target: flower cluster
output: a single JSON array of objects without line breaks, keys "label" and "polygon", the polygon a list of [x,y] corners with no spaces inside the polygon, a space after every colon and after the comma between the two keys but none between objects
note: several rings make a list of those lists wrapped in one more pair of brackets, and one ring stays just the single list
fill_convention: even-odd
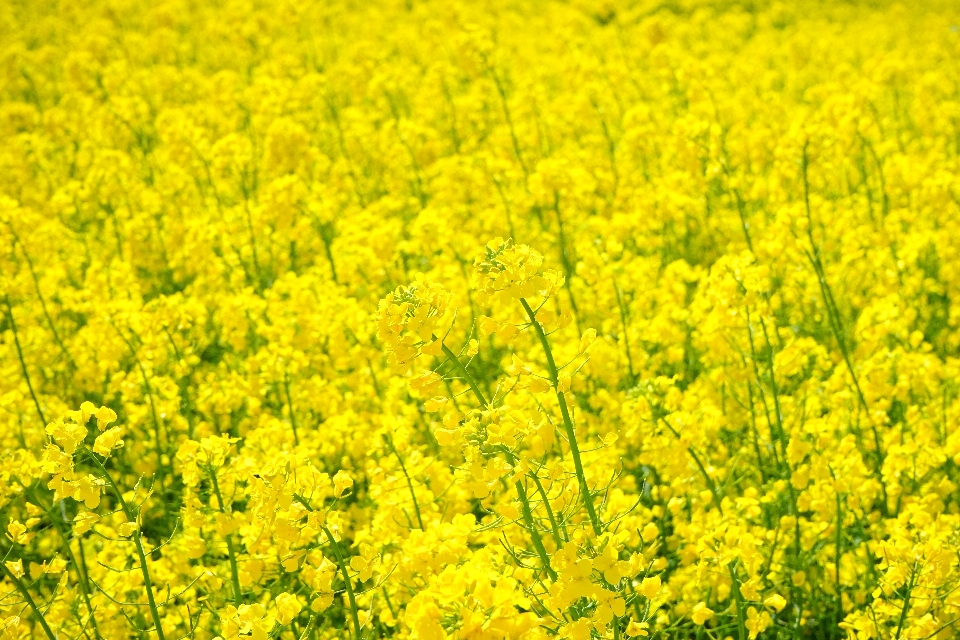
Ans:
[{"label": "flower cluster", "polygon": [[3,2],[0,17],[0,639],[173,640],[500,640],[755,639],[944,640],[960,633],[960,13],[957,2],[647,0],[150,2]]},{"label": "flower cluster", "polygon": [[440,324],[444,319],[449,306],[450,296],[439,284],[417,281],[405,287],[399,287],[380,302],[377,317],[378,326],[377,337],[389,350],[391,366],[400,371],[406,371],[416,356],[422,354],[435,356],[440,354],[443,342],[435,333],[442,332]]}]

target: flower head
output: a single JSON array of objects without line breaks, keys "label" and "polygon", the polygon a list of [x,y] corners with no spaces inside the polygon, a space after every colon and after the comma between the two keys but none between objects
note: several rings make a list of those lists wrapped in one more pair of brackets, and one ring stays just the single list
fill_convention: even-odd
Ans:
[{"label": "flower head", "polygon": [[478,300],[483,304],[491,300],[496,296],[513,299],[531,297],[538,294],[551,295],[563,284],[563,276],[554,271],[539,272],[544,257],[527,245],[517,245],[510,239],[495,238],[483,248],[474,261],[474,283],[478,293]]},{"label": "flower head", "polygon": [[451,296],[442,286],[425,281],[421,278],[405,287],[399,287],[380,302],[378,310],[378,338],[385,344],[392,365],[395,369],[405,371],[421,352],[436,356],[442,347],[441,324],[448,310]]}]

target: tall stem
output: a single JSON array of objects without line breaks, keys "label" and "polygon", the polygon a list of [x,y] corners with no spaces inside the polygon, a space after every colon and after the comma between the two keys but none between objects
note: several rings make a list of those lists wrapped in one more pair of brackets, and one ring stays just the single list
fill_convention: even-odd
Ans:
[{"label": "tall stem", "polygon": [[[352,619],[356,636],[356,640],[361,640],[361,629],[359,621],[358,610],[355,596],[345,562],[340,550],[339,545],[327,526],[322,526],[322,530],[328,539],[332,548],[344,582],[350,605]],[[310,512],[316,511],[305,498],[295,493],[292,498],[302,505]]]},{"label": "tall stem", "polygon": [[[533,519],[528,497],[524,486],[521,480],[516,480],[515,487],[522,506],[522,510],[525,526],[528,530],[538,554],[545,569],[552,579],[556,579],[556,574],[550,565],[549,558]],[[462,374],[483,408],[489,405],[472,376],[456,355],[446,345],[442,344],[442,351]],[[516,457],[509,450],[503,449],[512,466],[516,461]]]},{"label": "tall stem", "polygon": [[411,496],[417,521],[420,528],[423,532],[425,530],[419,506],[412,481],[399,452],[395,447],[392,440],[387,434],[383,434],[383,439],[385,443],[391,451],[397,457],[399,465],[407,483]]},{"label": "tall stem", "polygon": [[298,431],[298,427],[293,405],[289,382],[289,378],[285,374],[284,381],[284,385],[290,417],[291,425],[294,437],[295,445],[299,445]]},{"label": "tall stem", "polygon": [[[686,449],[691,456],[702,475],[713,497],[714,503],[721,515],[723,514],[722,501],[722,497],[720,494],[720,489],[715,482],[710,476],[692,444]],[[681,438],[680,433],[668,422],[665,415],[660,415],[657,419],[665,425],[679,441]]]},{"label": "tall stem", "polygon": [[114,322],[111,319],[111,324],[117,333],[127,346],[141,374],[144,386],[152,414],[155,430],[155,435],[157,462],[158,471],[163,469],[163,460],[164,450],[161,441],[161,428],[157,410],[154,401],[152,387],[149,382],[146,370],[140,360],[136,349],[133,344]]},{"label": "tall stem", "polygon": [[[234,601],[236,606],[239,607],[241,603],[241,591],[238,568],[232,535],[228,533],[225,537],[228,550],[228,555],[231,568],[231,576],[234,594]],[[220,512],[226,514],[225,504],[220,490],[218,480],[215,472],[211,469],[207,472],[211,479]]]},{"label": "tall stem", "polygon": [[358,609],[355,596],[349,575],[337,541],[327,527],[324,525],[323,530],[329,541],[333,550],[344,581],[350,605],[351,615],[355,633],[356,640],[361,640],[361,630],[358,613]]},{"label": "tall stem", "polygon": [[623,339],[628,368],[629,378],[629,383],[632,387],[636,379],[633,364],[628,334],[628,325],[627,312],[620,289],[615,279],[613,279],[614,286],[620,315]]},{"label": "tall stem", "polygon": [[551,506],[549,500],[548,496],[539,478],[535,473],[531,473],[530,475],[534,481],[543,499],[543,502],[550,522],[556,545],[558,548],[562,546],[563,541],[559,529],[558,524]]},{"label": "tall stem", "polygon": [[809,162],[806,143],[803,148],[802,163],[802,176],[804,188],[804,200],[807,222],[807,235],[811,248],[807,255],[815,271],[824,304],[832,331],[854,385],[859,403],[862,407],[871,426],[876,452],[877,463],[874,472],[879,482],[882,497],[881,514],[885,517],[890,517],[886,484],[883,480],[882,473],[885,456],[877,428],[870,416],[869,408],[855,371],[843,333],[842,318],[826,276],[819,249],[814,241],[808,172]]},{"label": "tall stem", "polygon": [[83,541],[78,536],[79,562],[70,545],[68,533],[65,529],[66,522],[60,519],[61,517],[53,505],[47,506],[39,497],[35,491],[31,491],[25,487],[28,493],[33,499],[46,513],[62,538],[65,552],[76,568],[81,592],[90,616],[90,620],[95,635],[98,639],[102,639],[90,598],[90,591],[85,560],[83,554]]},{"label": "tall stem", "polygon": [[550,563],[549,556],[544,546],[534,521],[525,488],[521,479],[515,480],[515,487],[521,502],[522,508],[522,514],[526,528],[530,531],[533,543],[544,569],[552,580],[556,580],[557,576]]},{"label": "tall stem", "polygon": [[916,583],[919,571],[919,568],[915,565],[911,574],[910,581],[908,586],[899,618],[894,640],[899,640],[905,623],[906,622],[912,591]]},{"label": "tall stem", "polygon": [[745,616],[743,596],[740,589],[740,583],[737,577],[736,572],[737,561],[736,560],[728,567],[732,582],[735,598],[739,640],[747,640],[747,634],[745,620]]},{"label": "tall stem", "polygon": [[555,390],[571,452],[584,503],[595,534],[599,536],[603,531],[593,503],[593,498],[586,480],[578,444],[573,423],[571,419],[565,398],[564,392],[559,390],[558,370],[553,357],[552,351],[542,326],[536,319],[536,314],[525,299],[521,298],[520,301],[531,322],[537,334],[545,354],[550,380]]},{"label": "tall stem", "polygon": [[50,314],[40,287],[39,279],[30,255],[17,234],[12,224],[8,221],[8,226],[13,236],[15,244],[19,246],[25,258],[34,283],[34,287],[44,315],[50,327],[55,341],[69,364],[76,369],[76,364],[63,342],[56,328],[56,326]]},{"label": "tall stem", "polygon": [[[149,606],[159,640],[165,640],[158,609],[153,592],[151,579],[143,547],[141,532],[138,527],[134,532],[133,537],[139,561]],[[128,521],[135,522],[136,516],[123,498],[122,493],[110,474],[102,463],[93,453],[89,453],[90,458],[98,465],[108,483],[118,500],[122,510]]]},{"label": "tall stem", "polygon": [[843,621],[843,606],[841,576],[843,521],[842,503],[840,493],[836,492],[837,527],[835,541],[836,548],[835,553],[835,565],[836,569],[835,586],[837,593],[837,624]]},{"label": "tall stem", "polygon": [[442,344],[442,351],[454,365],[463,375],[470,388],[482,407],[487,407],[489,404],[480,390],[472,376],[463,364],[459,360],[456,354],[444,344]]},{"label": "tall stem", "polygon": [[9,570],[4,562],[0,562],[0,570],[14,585],[24,598],[31,609],[37,617],[40,624],[49,640],[57,640],[56,636],[51,629],[44,616],[36,604],[29,592],[20,580]]},{"label": "tall stem", "polygon": [[560,255],[561,261],[564,271],[564,288],[566,289],[570,302],[578,332],[582,334],[582,328],[580,324],[579,312],[577,304],[572,291],[572,280],[575,273],[574,267],[567,254],[563,221],[559,206],[559,195],[556,191],[554,194],[554,210],[556,214],[558,223],[558,239],[560,247]]},{"label": "tall stem", "polygon": [[14,342],[24,378],[33,401],[42,426],[46,427],[47,422],[41,408],[36,394],[33,387],[23,355],[22,347],[21,346],[11,304],[8,296],[4,295],[4,299],[14,338]]}]

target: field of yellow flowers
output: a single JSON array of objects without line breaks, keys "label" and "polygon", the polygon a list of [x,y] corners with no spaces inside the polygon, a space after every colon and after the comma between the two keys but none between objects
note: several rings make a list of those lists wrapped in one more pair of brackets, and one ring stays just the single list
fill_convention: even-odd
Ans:
[{"label": "field of yellow flowers", "polygon": [[960,633],[960,5],[953,1],[581,0],[7,0],[0,3],[0,636],[4,640],[299,640],[802,639],[947,639]]}]

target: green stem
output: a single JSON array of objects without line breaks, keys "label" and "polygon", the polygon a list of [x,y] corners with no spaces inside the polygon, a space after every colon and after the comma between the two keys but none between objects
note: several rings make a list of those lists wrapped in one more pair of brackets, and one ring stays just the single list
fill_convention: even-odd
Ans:
[{"label": "green stem", "polygon": [[515,155],[523,171],[526,178],[529,178],[529,169],[522,155],[520,148],[507,98],[506,91],[503,83],[492,66],[484,60],[488,72],[493,80],[499,96],[501,100],[502,107],[511,137],[512,142]]},{"label": "green stem", "polygon": [[[550,565],[549,558],[533,520],[528,498],[522,481],[516,480],[515,486],[522,505],[522,509],[525,526],[529,530],[535,547],[545,569],[552,579],[556,580],[556,574]],[[482,407],[488,406],[487,402],[472,376],[456,355],[446,345],[442,344],[442,351],[461,372]],[[515,456],[508,450],[504,450],[512,465],[515,461]]]},{"label": "green stem", "polygon": [[842,526],[843,522],[842,511],[842,505],[840,493],[836,491],[837,527],[835,543],[836,544],[835,557],[835,564],[836,570],[835,583],[837,594],[837,623],[842,622],[843,614],[842,588],[840,570],[842,558]]},{"label": "green stem", "polygon": [[736,561],[729,566],[729,569],[734,591],[736,606],[738,629],[738,634],[739,640],[747,640],[747,635],[745,621],[745,615],[743,597],[740,588],[740,584],[736,574]]},{"label": "green stem", "polygon": [[557,548],[562,546],[562,540],[557,522],[546,492],[536,473],[531,473],[530,476],[534,481],[543,499],[543,503],[545,507],[551,526]]},{"label": "green stem", "polygon": [[768,426],[771,443],[771,447],[778,465],[781,476],[786,474],[783,467],[788,465],[777,456],[777,442],[780,442],[784,457],[786,456],[786,444],[782,435],[775,426],[780,424],[779,420],[775,423],[774,419],[771,418],[769,406],[767,402],[766,395],[762,384],[763,378],[758,365],[759,359],[754,341],[751,317],[749,307],[746,310],[747,330],[747,334],[750,346],[751,356],[750,360],[754,371],[758,391]]},{"label": "green stem", "polygon": [[290,390],[289,379],[285,374],[284,381],[284,385],[290,417],[291,425],[295,442],[295,445],[299,445],[298,430],[291,393]]},{"label": "green stem", "polygon": [[522,513],[525,525],[530,532],[534,546],[541,560],[542,565],[551,579],[555,581],[558,578],[556,573],[552,568],[549,558],[533,519],[528,497],[524,486],[522,480],[519,479],[515,481],[515,487],[522,504]]},{"label": "green stem", "polygon": [[536,314],[525,299],[521,298],[520,301],[531,322],[538,336],[545,354],[550,379],[556,393],[574,464],[585,506],[595,534],[599,536],[603,531],[593,503],[593,498],[586,480],[578,444],[573,423],[570,416],[564,394],[559,388],[558,372],[549,343],[542,327],[536,318]]},{"label": "green stem", "polygon": [[615,279],[613,281],[619,310],[623,335],[624,348],[627,360],[629,377],[629,384],[632,386],[636,380],[631,353],[628,334],[627,313],[622,297],[621,291]]},{"label": "green stem", "polygon": [[[82,573],[84,581],[84,594],[93,624],[95,632],[97,635],[98,639],[102,639],[96,620],[93,608],[89,598],[90,585],[89,570],[86,562],[84,548],[82,539],[78,538],[78,549],[79,565],[82,569]],[[69,541],[65,544],[69,545]]]},{"label": "green stem", "polygon": [[911,574],[910,582],[908,586],[899,618],[897,629],[895,635],[895,640],[899,640],[905,623],[909,606],[912,590],[915,586],[918,572],[917,566],[915,565]]},{"label": "green stem", "polygon": [[[165,640],[158,609],[153,592],[151,579],[143,546],[141,533],[138,527],[134,532],[133,537],[139,561],[149,606],[159,640]],[[105,478],[119,501],[122,510],[128,521],[136,523],[136,517],[124,499],[119,488],[103,464],[96,457],[94,453],[89,453],[90,458],[97,464],[104,474]]]},{"label": "green stem", "polygon": [[246,188],[243,188],[244,196],[244,208],[246,215],[246,219],[252,251],[252,256],[254,267],[257,277],[257,290],[260,291],[263,287],[263,278],[259,261],[257,248],[256,237],[253,226],[249,203],[249,197]]},{"label": "green stem", "polygon": [[[238,568],[232,535],[228,533],[225,536],[231,570],[231,576],[234,594],[234,602],[238,608],[242,602]],[[210,476],[218,503],[220,512],[226,514],[225,506],[219,486],[217,476],[213,470],[209,468],[208,475]]]},{"label": "green stem", "polygon": [[464,378],[470,387],[475,396],[480,403],[482,408],[489,405],[472,376],[463,364],[459,360],[456,354],[443,343],[441,346],[443,352],[459,371],[463,374]]},{"label": "green stem", "polygon": [[397,617],[397,613],[390,599],[386,586],[385,585],[381,588],[384,596],[384,599],[392,616],[396,619]]},{"label": "green stem", "polygon": [[63,342],[58,332],[47,307],[46,302],[41,290],[38,277],[32,260],[30,256],[15,230],[12,224],[8,221],[8,226],[14,238],[15,243],[19,246],[25,258],[34,283],[34,287],[43,312],[53,334],[55,341],[70,365],[75,369],[77,368],[75,362]]},{"label": "green stem", "polygon": [[133,344],[121,330],[111,320],[111,324],[128,348],[141,374],[146,392],[147,397],[150,405],[155,429],[155,435],[157,462],[158,471],[163,469],[163,447],[161,443],[161,428],[157,410],[154,402],[152,388],[149,382],[146,370],[139,358],[136,350]]},{"label": "green stem", "polygon": [[7,568],[5,562],[0,562],[0,569],[7,578],[11,580],[17,589],[25,599],[32,610],[37,617],[42,628],[47,636],[50,640],[57,640],[56,636],[51,629],[44,616],[36,604],[29,592],[19,579]]},{"label": "green stem", "polygon": [[773,397],[775,416],[778,427],[778,433],[783,451],[784,458],[787,459],[786,449],[787,445],[787,441],[785,429],[783,422],[782,413],[779,396],[779,388],[776,381],[775,375],[773,346],[770,340],[765,321],[762,316],[759,318],[761,327],[767,347],[766,352],[771,391]]},{"label": "green stem", "polygon": [[402,458],[393,443],[391,438],[386,434],[382,434],[383,440],[391,451],[397,457],[399,465],[406,480],[412,499],[415,513],[418,524],[421,530],[425,532],[425,529],[412,481],[406,469]]},{"label": "green stem", "polygon": [[[723,514],[722,503],[722,498],[720,491],[715,482],[709,475],[705,467],[696,452],[692,444],[685,449],[690,454],[702,475],[713,497],[714,503],[721,515]],[[679,432],[669,423],[663,414],[657,419],[665,425],[678,440],[682,440]]]},{"label": "green stem", "polygon": [[[747,386],[750,415],[750,427],[753,438],[753,443],[758,463],[758,470],[760,471],[762,484],[766,484],[767,478],[766,467],[760,447],[759,442],[759,432],[756,423],[756,417],[754,405],[752,385],[748,382]],[[776,458],[776,450],[774,445],[773,450]]]},{"label": "green stem", "polygon": [[102,638],[96,619],[90,598],[86,564],[83,555],[83,543],[81,538],[77,539],[80,552],[80,563],[74,554],[70,544],[68,533],[64,527],[66,523],[59,519],[59,515],[54,507],[45,505],[36,493],[28,491],[33,499],[46,513],[62,538],[65,551],[77,570],[81,592],[88,610],[95,635],[98,639]]},{"label": "green stem", "polygon": [[323,525],[323,530],[329,541],[336,557],[345,585],[350,605],[351,613],[356,639],[361,640],[361,630],[358,613],[358,609],[353,589],[349,575],[337,541],[327,527]]},{"label": "green stem", "polygon": [[331,249],[332,240],[333,238],[324,233],[320,233],[323,242],[325,253],[329,263],[332,278],[335,284],[338,284],[338,278],[334,258]]},{"label": "green stem", "polygon": [[[779,396],[779,388],[775,379],[774,356],[773,344],[770,339],[764,319],[760,316],[760,324],[767,348],[767,361],[771,390],[774,402],[774,407],[783,456],[783,464],[788,482],[787,486],[793,512],[795,516],[795,532],[797,556],[799,556],[801,543],[800,539],[799,518],[799,509],[796,491],[792,483],[792,471],[788,459],[787,449],[788,443],[785,428],[782,417],[782,413]],[[748,326],[750,322],[749,306],[747,310]],[[751,336],[751,349],[752,347],[752,331],[748,327],[748,332]],[[758,370],[758,386],[760,383],[759,374]],[[774,452],[777,447],[773,444]]]},{"label": "green stem", "polygon": [[704,477],[713,498],[714,503],[721,515],[723,515],[722,500],[715,482],[709,475],[705,467],[692,446],[686,448]]},{"label": "green stem", "polygon": [[803,146],[802,165],[802,175],[804,187],[804,198],[807,222],[807,234],[811,249],[807,255],[816,273],[821,294],[832,331],[840,349],[844,361],[853,381],[859,402],[862,407],[871,426],[876,452],[877,464],[875,474],[879,482],[882,496],[881,513],[884,517],[889,517],[889,509],[886,485],[883,481],[882,472],[885,457],[877,428],[870,416],[869,409],[851,360],[850,354],[844,337],[840,313],[828,281],[820,254],[813,237],[812,226],[812,216],[809,193],[808,165],[807,143]]},{"label": "green stem", "polygon": [[560,247],[560,256],[565,275],[564,282],[564,288],[566,289],[570,302],[578,332],[582,334],[582,329],[580,325],[579,311],[572,290],[572,280],[575,273],[575,270],[567,254],[565,236],[562,216],[559,207],[559,195],[555,190],[554,195],[554,210],[556,214],[558,223],[558,239]]},{"label": "green stem", "polygon": [[21,366],[22,372],[42,425],[45,429],[47,423],[31,381],[23,355],[22,348],[19,339],[17,327],[14,318],[12,307],[8,296],[4,295],[4,300],[6,305],[19,361]]}]

